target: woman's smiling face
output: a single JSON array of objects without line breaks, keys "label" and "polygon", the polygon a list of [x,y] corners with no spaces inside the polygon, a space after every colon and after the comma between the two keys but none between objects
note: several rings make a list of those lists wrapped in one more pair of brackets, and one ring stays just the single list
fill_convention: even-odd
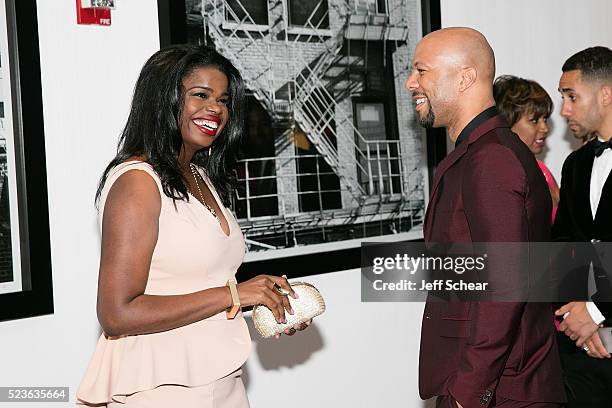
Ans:
[{"label": "woman's smiling face", "polygon": [[215,67],[196,68],[183,80],[184,98],[183,108],[180,120],[180,126],[184,147],[193,153],[204,148],[208,148],[221,133],[228,121],[228,79],[226,75]]}]

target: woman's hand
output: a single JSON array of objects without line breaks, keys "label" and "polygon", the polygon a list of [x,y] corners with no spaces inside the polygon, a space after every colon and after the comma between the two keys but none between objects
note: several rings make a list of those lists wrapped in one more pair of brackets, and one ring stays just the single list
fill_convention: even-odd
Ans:
[{"label": "woman's hand", "polygon": [[[284,333],[285,334],[289,336],[295,335],[296,331],[302,331],[306,329],[312,322],[312,319],[309,319],[309,320],[303,323],[294,326],[285,330]],[[275,337],[276,339],[280,338],[281,334],[276,334]]]},{"label": "woman's hand", "polygon": [[[240,301],[242,307],[248,306],[263,305],[267,307],[271,310],[278,323],[286,323],[285,310],[290,314],[295,314],[286,296],[290,296],[294,298],[298,297],[289,284],[285,277],[281,277],[266,275],[259,275],[249,280],[236,285]],[[274,285],[278,285],[281,289],[289,294],[284,296]]]}]

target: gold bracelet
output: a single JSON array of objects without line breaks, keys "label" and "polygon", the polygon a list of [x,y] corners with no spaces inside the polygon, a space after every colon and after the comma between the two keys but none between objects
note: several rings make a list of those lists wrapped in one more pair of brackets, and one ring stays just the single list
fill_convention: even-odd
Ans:
[{"label": "gold bracelet", "polygon": [[232,305],[226,311],[227,319],[234,319],[238,313],[241,308],[240,300],[238,295],[237,288],[237,281],[234,279],[229,279],[226,285],[229,289],[232,300]]}]

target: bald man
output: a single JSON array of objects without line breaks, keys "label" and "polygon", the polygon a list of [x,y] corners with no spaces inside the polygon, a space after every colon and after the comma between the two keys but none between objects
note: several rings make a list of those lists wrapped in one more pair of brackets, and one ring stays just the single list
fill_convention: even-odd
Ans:
[{"label": "bald man", "polygon": [[[546,183],[534,157],[495,109],[492,88],[495,71],[494,53],[482,33],[468,28],[448,28],[426,35],[417,46],[406,87],[412,93],[420,123],[426,127],[444,127],[456,147],[438,166],[425,219],[424,232],[426,241],[440,243],[465,242],[517,242],[550,241],[551,200]],[[551,305],[546,303],[461,301],[456,293],[429,293],[424,312],[421,337],[419,390],[423,399],[438,396],[437,407],[528,407],[532,408],[560,407],[565,400],[560,364],[557,352]],[[487,260],[490,287],[502,286],[522,276],[510,260],[521,255],[516,248],[508,248],[507,259],[491,256]]]}]

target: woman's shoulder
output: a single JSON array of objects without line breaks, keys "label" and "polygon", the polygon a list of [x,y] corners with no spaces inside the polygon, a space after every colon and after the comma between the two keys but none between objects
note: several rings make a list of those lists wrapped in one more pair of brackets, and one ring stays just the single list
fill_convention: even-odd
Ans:
[{"label": "woman's shoulder", "polygon": [[100,195],[98,205],[98,221],[100,230],[104,232],[103,223],[110,222],[114,225],[132,225],[130,220],[141,219],[151,223],[159,216],[164,204],[161,198],[161,187],[158,179],[150,165],[141,161],[124,161],[111,168]]},{"label": "woman's shoulder", "polygon": [[133,156],[121,162],[120,162],[110,169],[109,175],[112,173],[128,171],[134,169],[143,169],[146,171],[150,169],[154,171],[152,165],[145,159],[141,157],[137,156]]},{"label": "woman's shoulder", "polygon": [[[142,158],[138,157],[131,157],[126,160],[116,165],[108,171],[106,184],[109,185],[113,184],[116,180],[125,175],[129,178],[134,178],[135,174],[142,172],[146,173],[158,183],[160,179],[159,176],[154,169],[152,165]],[[137,170],[140,172],[133,172],[133,170]],[[130,173],[130,177],[126,175]]]},{"label": "woman's shoulder", "polygon": [[162,189],[160,178],[150,164],[140,158],[136,157],[124,161],[118,164],[109,170],[101,195],[101,200],[103,203],[112,191],[121,195],[130,194],[161,195]]}]

